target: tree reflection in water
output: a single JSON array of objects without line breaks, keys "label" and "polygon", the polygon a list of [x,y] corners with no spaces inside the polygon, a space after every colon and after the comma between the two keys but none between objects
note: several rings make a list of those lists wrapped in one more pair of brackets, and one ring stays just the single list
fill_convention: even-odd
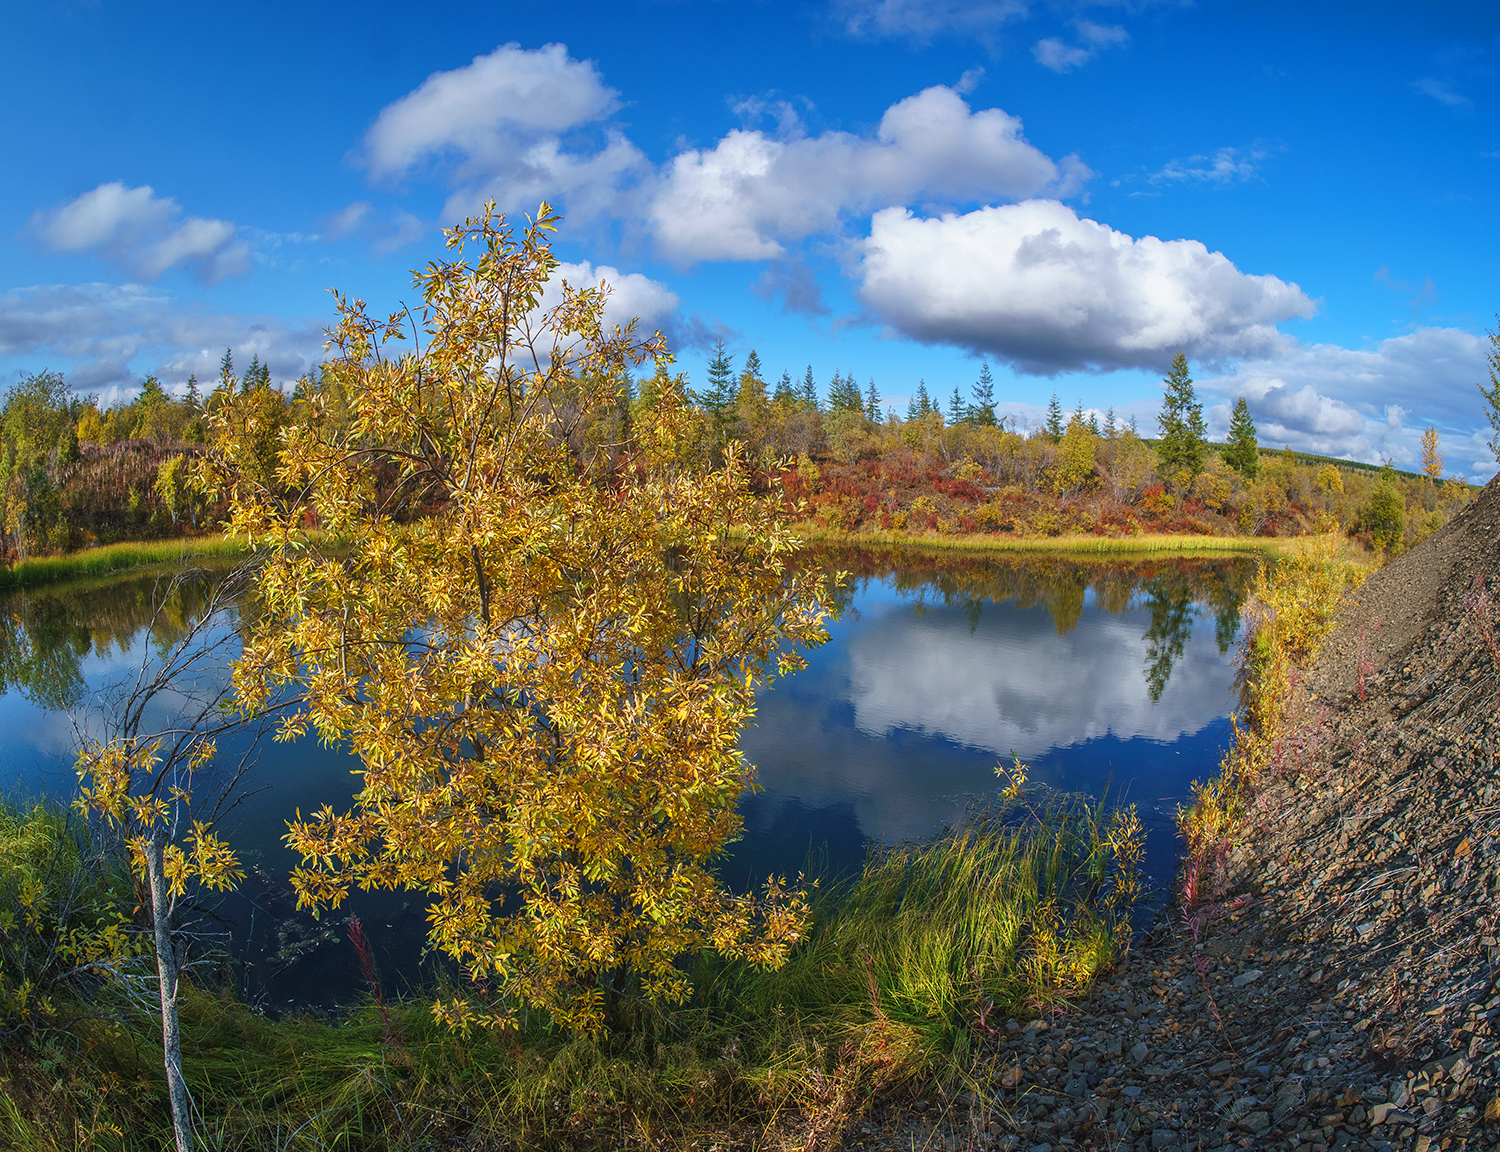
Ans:
[{"label": "tree reflection in water", "polygon": [[1227,653],[1240,628],[1239,608],[1254,576],[1257,560],[1247,557],[1206,560],[1185,558],[1097,561],[1061,556],[931,553],[897,550],[812,550],[810,562],[851,574],[841,596],[840,611],[849,611],[858,593],[872,581],[888,581],[921,612],[930,603],[963,610],[972,630],[977,628],[985,603],[1012,604],[1021,609],[1046,608],[1060,637],[1077,629],[1090,588],[1100,609],[1116,615],[1140,604],[1149,614],[1145,679],[1152,702],[1158,702],[1191,636],[1201,608],[1214,617],[1215,640],[1221,655]]},{"label": "tree reflection in water", "polygon": [[[82,703],[86,692],[84,661],[91,656],[103,660],[129,652],[142,630],[152,623],[154,594],[158,584],[170,576],[146,575],[83,581],[12,592],[0,599],[0,697],[13,689],[41,708],[68,712]],[[209,585],[222,574],[208,570],[182,583],[161,612],[149,639],[160,655],[182,636],[201,613]]]}]

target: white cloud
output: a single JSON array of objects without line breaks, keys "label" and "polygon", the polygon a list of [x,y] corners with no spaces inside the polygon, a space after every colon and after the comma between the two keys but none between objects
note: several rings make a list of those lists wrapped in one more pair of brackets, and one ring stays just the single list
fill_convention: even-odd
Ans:
[{"label": "white cloud", "polygon": [[608,116],[618,105],[617,92],[605,86],[593,62],[572,60],[563,44],[550,44],[532,51],[510,42],[456,70],[433,73],[415,90],[383,109],[365,136],[363,161],[375,178],[402,177],[414,166],[446,151],[458,153],[469,163],[492,165],[505,162],[518,137],[549,136]]},{"label": "white cloud", "polygon": [[937,85],[890,106],[872,137],[836,131],[812,137],[776,138],[757,130],[733,130],[712,149],[686,151],[670,161],[649,209],[650,227],[663,254],[683,264],[701,260],[757,260],[785,256],[785,244],[838,228],[845,217],[890,205],[922,200],[949,203],[1011,199],[1046,191],[1067,196],[1091,174],[1074,156],[1056,163],[1022,138],[1020,120],[996,108],[974,112],[954,89]]},{"label": "white cloud", "polygon": [[1224,146],[1210,155],[1201,154],[1169,161],[1161,170],[1149,176],[1149,181],[1156,185],[1193,182],[1223,187],[1235,183],[1248,181],[1257,177],[1259,162],[1266,157],[1266,152],[1258,148],[1242,149]]},{"label": "white cloud", "polygon": [[900,37],[925,42],[937,34],[949,32],[986,37],[1009,21],[1024,19],[1030,10],[1027,0],[834,0],[835,17],[851,35],[866,37]]},{"label": "white cloud", "polygon": [[891,331],[925,343],[949,344],[1010,363],[1025,373],[1052,375],[1066,370],[1163,366],[1179,348],[1193,358],[1213,361],[1271,353],[1283,339],[1274,326],[1281,320],[1311,315],[1315,306],[1299,287],[1272,276],[1243,274],[1227,258],[1196,241],[1129,237],[1051,200],[1030,201],[926,220],[898,207],[876,212],[862,250],[859,297]]},{"label": "white cloud", "polygon": [[1428,77],[1412,83],[1411,88],[1432,98],[1449,107],[1467,107],[1472,105],[1472,100],[1458,92],[1449,84],[1434,78]]},{"label": "white cloud", "polygon": [[1487,340],[1459,329],[1424,327],[1361,351],[1330,344],[1303,344],[1287,341],[1273,356],[1243,361],[1222,374],[1199,382],[1205,389],[1227,398],[1216,414],[1219,427],[1227,426],[1228,401],[1243,394],[1257,423],[1261,442],[1271,446],[1288,444],[1297,449],[1370,462],[1388,458],[1407,466],[1420,459],[1419,435],[1429,424],[1438,427],[1443,437],[1449,471],[1486,478],[1497,468],[1478,429],[1483,425],[1482,402],[1474,383],[1485,378]]},{"label": "white cloud", "polygon": [[1033,46],[1033,55],[1039,64],[1059,73],[1067,72],[1091,60],[1108,48],[1126,44],[1129,40],[1128,34],[1122,27],[1101,25],[1081,18],[1074,25],[1079,35],[1078,43],[1069,43],[1056,37],[1042,39]]},{"label": "white cloud", "polygon": [[603,320],[606,325],[624,325],[634,318],[639,318],[638,335],[645,337],[655,330],[669,328],[676,317],[680,302],[678,296],[664,285],[639,273],[623,273],[613,266],[563,262],[558,265],[544,290],[540,306],[544,310],[561,302],[561,283],[566,280],[572,288],[595,288],[602,283],[608,286],[609,294],[605,304]]},{"label": "white cloud", "polygon": [[136,285],[83,284],[27,287],[0,293],[0,356],[44,362],[63,371],[71,387],[87,390],[127,389],[150,371],[169,383],[183,382],[193,372],[203,381],[215,378],[224,348],[230,347],[241,365],[257,354],[278,382],[292,380],[307,371],[320,357],[324,336],[321,322],[274,317],[212,313]]},{"label": "white cloud", "polygon": [[600,213],[649,167],[644,157],[621,133],[609,130],[603,148],[570,152],[562,137],[569,132],[604,121],[618,106],[618,92],[606,86],[593,62],[572,60],[563,44],[550,44],[532,51],[511,42],[452,71],[434,73],[415,90],[384,108],[366,134],[358,159],[377,181],[396,179],[440,161],[454,192],[444,210],[449,219],[469,213],[491,195],[507,210],[534,209],[542,198],[568,194],[574,216]]},{"label": "white cloud", "polygon": [[248,245],[236,238],[237,226],[227,221],[197,217],[183,218],[183,209],[174,199],[156,196],[150,186],[128,188],[119,181],[106,183],[60,206],[33,214],[29,229],[51,251],[72,254],[88,253],[110,262],[131,276],[150,283],[174,266],[190,267],[201,281],[211,284],[248,270],[251,261]]}]

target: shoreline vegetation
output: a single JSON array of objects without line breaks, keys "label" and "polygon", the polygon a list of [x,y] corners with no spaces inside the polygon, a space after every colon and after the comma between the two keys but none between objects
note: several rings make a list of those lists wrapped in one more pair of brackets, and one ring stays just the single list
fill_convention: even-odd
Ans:
[{"label": "shoreline vegetation", "polygon": [[[941,552],[1058,555],[1074,557],[1151,557],[1274,556],[1295,553],[1312,538],[1244,538],[1162,534],[1113,537],[1086,535],[1027,538],[978,534],[950,536],[889,531],[841,532],[806,523],[793,526],[793,532],[805,545],[919,553]],[[161,540],[127,541],[20,561],[0,569],[0,592],[172,566],[187,558],[215,561],[234,561],[251,554],[251,546],[221,533]]]},{"label": "shoreline vegetation", "polygon": [[249,555],[251,548],[243,542],[220,534],[158,540],[126,541],[67,553],[29,558],[0,569],[0,592],[83,579],[123,575],[144,569],[165,567],[181,563],[186,557],[228,562]]}]

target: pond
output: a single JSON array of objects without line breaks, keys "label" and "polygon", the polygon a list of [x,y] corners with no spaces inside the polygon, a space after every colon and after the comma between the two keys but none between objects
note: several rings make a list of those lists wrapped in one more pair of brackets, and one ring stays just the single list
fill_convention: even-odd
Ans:
[{"label": "pond", "polygon": [[[756,720],[740,740],[760,786],[741,800],[747,833],[721,864],[727,883],[756,884],[770,872],[841,871],[857,867],[869,843],[928,838],[997,790],[996,765],[1020,757],[1035,784],[1134,801],[1148,827],[1147,871],[1158,888],[1170,882],[1176,847],[1171,818],[1194,780],[1211,776],[1229,742],[1239,605],[1255,568],[1248,560],[1092,564],[1065,559],[847,551],[814,554],[812,560],[850,573],[829,643],[810,653],[807,669],[759,695]],[[291,745],[263,742],[225,830],[251,871],[241,891],[214,910],[231,937],[235,976],[246,998],[270,1007],[350,1002],[366,990],[344,928],[347,915],[359,914],[377,951],[387,992],[415,981],[426,928],[423,904],[416,893],[359,894],[321,923],[295,911],[285,880],[295,860],[280,840],[290,813],[346,805],[355,788],[353,757],[308,738]],[[158,579],[136,576],[13,594],[0,600],[0,784],[15,798],[72,796],[75,719],[86,727],[105,687],[135,673],[144,658],[170,640],[193,604],[176,603],[149,628]],[[221,760],[246,750],[221,743]]]}]

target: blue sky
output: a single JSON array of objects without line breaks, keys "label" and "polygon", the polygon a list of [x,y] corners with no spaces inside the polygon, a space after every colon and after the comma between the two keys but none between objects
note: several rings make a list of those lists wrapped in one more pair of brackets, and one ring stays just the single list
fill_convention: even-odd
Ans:
[{"label": "blue sky", "polygon": [[567,217],[558,250],[574,280],[604,275],[615,287],[614,305],[666,330],[695,379],[717,336],[740,358],[754,347],[771,376],[852,372],[901,409],[920,378],[940,397],[972,385],[984,356],[994,367],[1001,410],[1032,423],[1050,396],[1133,415],[1151,432],[1166,361],[1186,350],[1216,430],[1235,396],[1246,395],[1266,443],[1410,465],[1427,424],[1440,430],[1450,470],[1478,479],[1494,474],[1476,384],[1499,303],[1500,9],[1480,4],[1358,6],[911,0],[706,3],[333,5],[38,2],[9,10],[0,77],[11,116],[0,127],[0,383],[46,366],[105,399],[125,394],[150,372],[171,383],[213,376],[226,345],[290,381],[318,358],[333,286],[383,307],[411,297],[409,270],[441,254],[440,228],[492,195],[510,212],[550,199]]}]

